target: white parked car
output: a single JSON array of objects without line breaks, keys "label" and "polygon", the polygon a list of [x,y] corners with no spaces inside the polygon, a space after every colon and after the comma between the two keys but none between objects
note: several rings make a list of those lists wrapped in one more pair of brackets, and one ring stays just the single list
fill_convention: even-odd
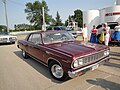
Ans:
[{"label": "white parked car", "polygon": [[10,43],[14,44],[17,39],[17,36],[10,35],[9,33],[5,32],[0,32],[0,43]]}]

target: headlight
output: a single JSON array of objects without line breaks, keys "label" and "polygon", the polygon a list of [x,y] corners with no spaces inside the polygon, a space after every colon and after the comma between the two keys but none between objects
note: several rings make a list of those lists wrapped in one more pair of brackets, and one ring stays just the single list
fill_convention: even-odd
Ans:
[{"label": "headlight", "polygon": [[109,50],[105,51],[104,50],[104,54],[105,56],[109,55]]},{"label": "headlight", "polygon": [[109,50],[106,51],[107,55],[109,55]]},{"label": "headlight", "polygon": [[107,51],[104,51],[104,55],[106,56],[107,55]]},{"label": "headlight", "polygon": [[78,61],[79,60],[75,60],[73,64],[74,69],[75,68],[79,66]]},{"label": "headlight", "polygon": [[12,39],[16,39],[16,37],[11,37]]},{"label": "headlight", "polygon": [[76,68],[83,65],[83,60],[81,59],[76,59],[73,63],[73,68]]},{"label": "headlight", "polygon": [[78,59],[78,63],[79,65],[83,65],[83,60],[82,59]]}]

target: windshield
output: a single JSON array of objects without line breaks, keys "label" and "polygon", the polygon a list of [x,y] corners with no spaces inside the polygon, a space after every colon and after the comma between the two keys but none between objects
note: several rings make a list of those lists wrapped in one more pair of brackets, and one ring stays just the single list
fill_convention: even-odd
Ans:
[{"label": "windshield", "polygon": [[0,35],[9,35],[9,33],[7,32],[0,32]]},{"label": "windshield", "polygon": [[74,39],[69,33],[65,31],[66,32],[57,32],[47,33],[43,33],[42,35],[44,45],[45,44],[56,43],[66,41],[73,41]]}]

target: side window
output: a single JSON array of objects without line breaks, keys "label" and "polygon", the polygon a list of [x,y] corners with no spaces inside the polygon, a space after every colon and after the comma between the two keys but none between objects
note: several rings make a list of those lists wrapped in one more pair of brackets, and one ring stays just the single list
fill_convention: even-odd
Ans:
[{"label": "side window", "polygon": [[29,37],[28,41],[35,43],[42,44],[42,40],[41,39],[40,34],[33,34]]},{"label": "side window", "polygon": [[32,42],[32,39],[33,35],[31,34],[28,39],[28,41]]}]

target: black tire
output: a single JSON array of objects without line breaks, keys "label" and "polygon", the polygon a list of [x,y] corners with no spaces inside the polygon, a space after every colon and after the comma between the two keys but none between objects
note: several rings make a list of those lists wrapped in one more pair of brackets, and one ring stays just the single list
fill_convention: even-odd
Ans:
[{"label": "black tire", "polygon": [[[49,71],[53,78],[60,81],[64,81],[68,79],[69,78],[67,72],[66,74],[60,64],[55,61],[51,61],[53,62],[50,62],[49,67]],[[59,76],[58,77],[56,73],[53,73],[53,69],[51,68],[55,67],[56,65],[56,69],[57,67],[61,69],[61,70],[58,71],[63,72],[63,74],[62,74]],[[57,69],[56,70],[57,73]]]},{"label": "black tire", "polygon": [[22,55],[26,60],[28,57],[27,53],[23,50],[22,51]]},{"label": "black tire", "polygon": [[12,44],[15,44],[15,42],[12,42]]}]

